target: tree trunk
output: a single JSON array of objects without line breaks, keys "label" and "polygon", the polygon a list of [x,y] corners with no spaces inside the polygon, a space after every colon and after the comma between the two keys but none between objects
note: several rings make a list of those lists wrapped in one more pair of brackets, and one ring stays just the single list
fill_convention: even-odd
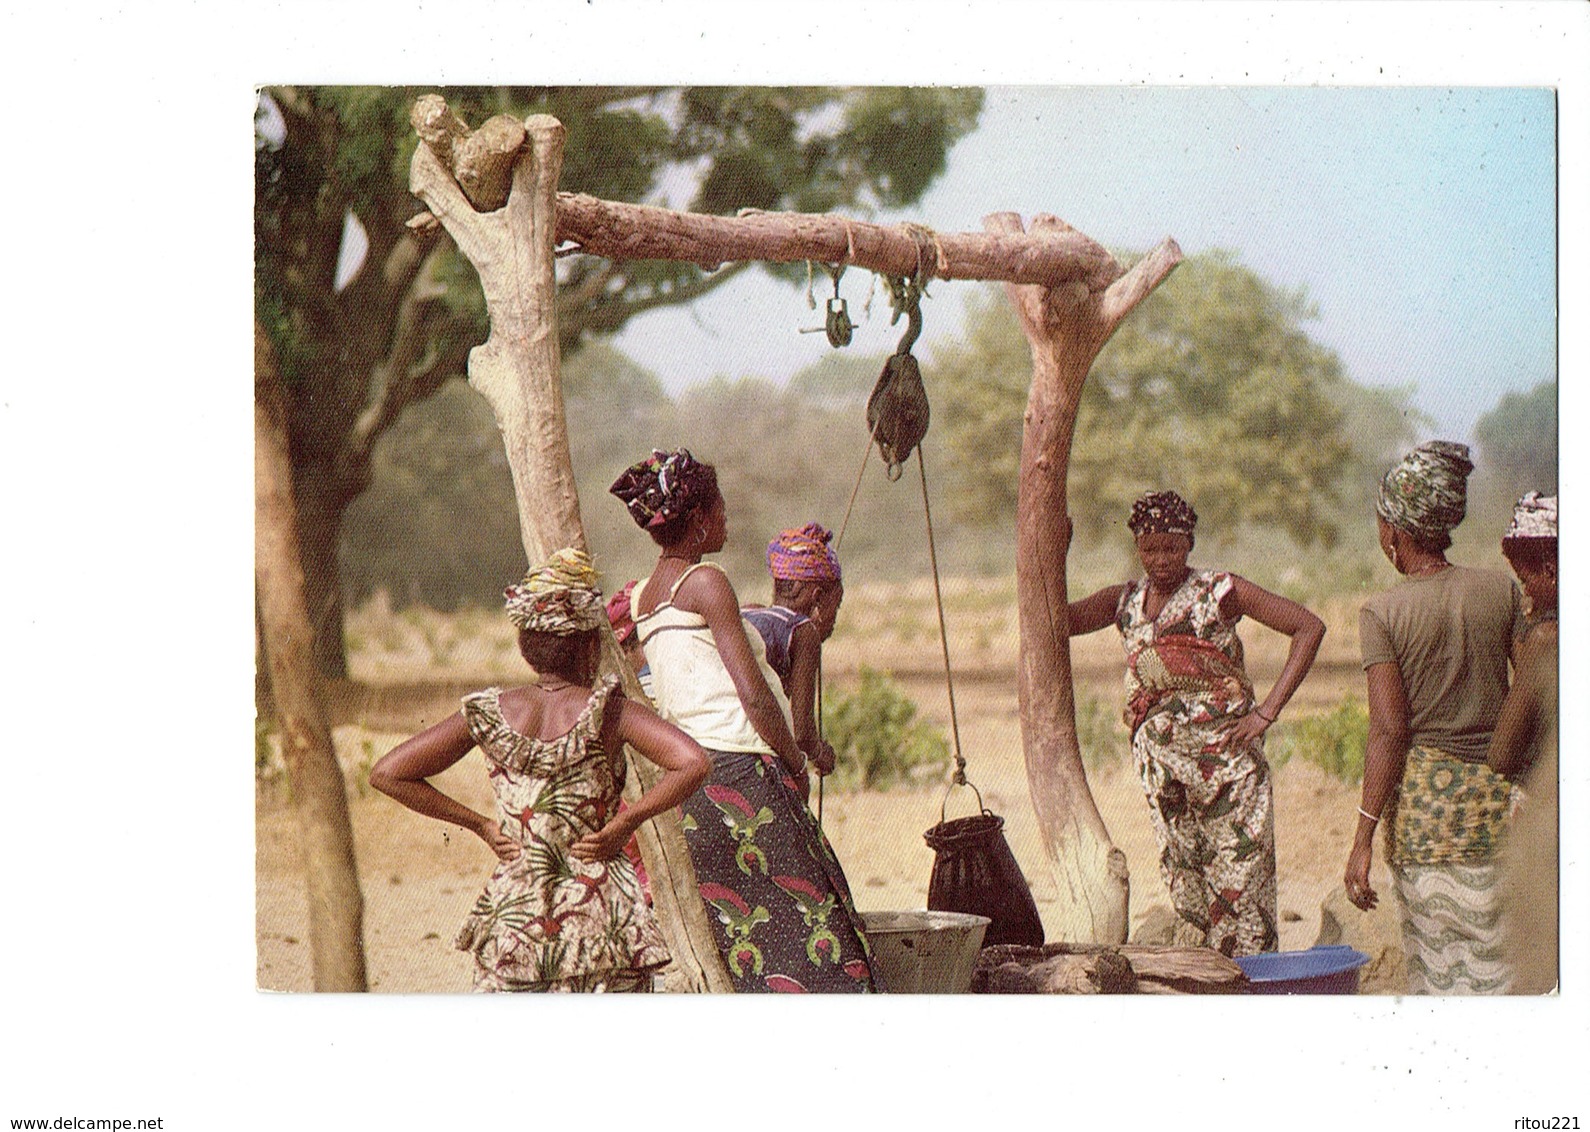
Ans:
[{"label": "tree trunk", "polygon": [[[530,148],[512,167],[512,189],[503,208],[477,213],[444,163],[462,144],[455,130],[440,130],[440,159],[429,141],[417,147],[411,167],[411,187],[441,221],[480,276],[492,327],[487,342],[470,353],[469,380],[492,404],[511,467],[527,561],[538,562],[560,547],[586,548],[570,457],[561,388],[553,249],[556,186],[562,162],[563,126],[551,117],[535,116],[526,121]],[[675,964],[689,990],[732,992],[697,885],[678,811],[658,815],[638,831],[640,849],[650,876],[655,907]],[[609,628],[603,631],[603,671],[623,675],[627,693],[638,698],[642,693]],[[631,801],[660,774],[631,751],[632,774],[625,788]],[[426,98],[415,106],[415,125],[435,125],[435,101]],[[496,199],[489,177],[476,177],[472,196]]]},{"label": "tree trunk", "polygon": [[312,653],[318,673],[324,679],[345,679],[347,674],[344,641],[344,616],[339,557],[341,527],[346,501],[321,486],[314,463],[301,467],[294,494],[303,583],[303,599],[312,634]]},{"label": "tree trunk", "polygon": [[[1181,260],[1180,250],[1169,240],[1100,293],[1075,282],[1053,288],[1008,283],[1007,292],[1030,344],[1034,370],[1024,429],[1018,488],[1016,561],[1021,642],[1018,687],[1024,754],[1033,806],[1062,897],[1060,938],[1073,941],[1121,944],[1127,939],[1129,882],[1124,854],[1114,846],[1088,787],[1077,737],[1069,639],[1066,557],[1071,530],[1065,501],[1068,460],[1082,388],[1093,361],[1118,324]],[[1021,221],[1012,213],[986,216],[985,226],[1001,233],[1020,233]],[[1033,233],[1071,232],[1063,222],[1042,214],[1034,219]]]},{"label": "tree trunk", "polygon": [[362,936],[362,908],[344,778],[336,758],[324,709],[319,675],[311,654],[312,631],[303,593],[304,585],[295,519],[285,406],[273,356],[262,328],[256,322],[256,584],[261,634],[304,853],[314,988],[318,991],[363,991],[367,989]]}]

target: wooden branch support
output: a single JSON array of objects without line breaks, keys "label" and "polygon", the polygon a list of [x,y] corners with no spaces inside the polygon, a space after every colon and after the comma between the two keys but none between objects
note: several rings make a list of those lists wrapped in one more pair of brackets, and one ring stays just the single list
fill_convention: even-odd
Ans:
[{"label": "wooden branch support", "polygon": [[[550,116],[534,116],[523,124],[528,147],[519,146],[505,203],[494,211],[477,211],[438,151],[455,158],[468,142],[434,113],[422,115],[419,105],[414,111],[442,141],[417,146],[411,165],[410,184],[479,273],[490,320],[488,341],[470,352],[468,379],[491,403],[510,463],[527,562],[536,563],[561,546],[587,548],[570,457],[560,374],[552,229],[565,130]],[[643,825],[637,833],[658,917],[683,986],[688,990],[730,993],[734,989],[717,951],[714,932],[699,894],[678,811],[670,811]],[[603,672],[621,674],[628,695],[641,698],[642,692],[610,629],[603,627]],[[627,795],[632,800],[661,773],[631,751]],[[476,188],[495,200],[489,175]]]},{"label": "wooden branch support", "polygon": [[[1033,806],[1060,892],[1061,939],[1122,944],[1128,932],[1129,880],[1124,854],[1113,844],[1088,787],[1076,731],[1074,692],[1070,659],[1066,559],[1071,534],[1066,499],[1068,460],[1082,388],[1092,363],[1121,320],[1168,275],[1182,257],[1174,241],[1167,240],[1101,293],[1075,281],[1053,287],[1008,283],[1007,292],[1030,346],[1034,369],[1024,427],[1018,489],[1016,554],[1020,651],[1018,687],[1024,756]],[[998,212],[985,218],[985,227],[1007,235],[1022,231],[1018,215]],[[1035,216],[1030,234],[1062,235],[1072,230],[1056,217]]]},{"label": "wooden branch support", "polygon": [[832,215],[762,212],[725,217],[686,213],[655,207],[606,201],[579,194],[558,194],[557,240],[576,243],[584,252],[619,260],[658,259],[690,262],[711,270],[730,261],[798,262],[807,260],[858,267],[896,277],[913,275],[926,265],[935,279],[990,280],[1053,286],[1078,282],[1091,291],[1104,291],[1124,273],[1120,265],[1102,246],[1070,227],[1034,232],[936,233],[916,225],[883,226]]}]

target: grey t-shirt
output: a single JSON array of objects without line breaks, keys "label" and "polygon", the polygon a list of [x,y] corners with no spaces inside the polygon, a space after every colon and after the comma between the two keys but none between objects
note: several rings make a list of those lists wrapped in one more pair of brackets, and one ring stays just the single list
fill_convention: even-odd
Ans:
[{"label": "grey t-shirt", "polygon": [[1427,577],[1405,579],[1398,587],[1368,599],[1360,611],[1360,636],[1364,669],[1383,661],[1397,664],[1407,694],[1412,744],[1436,748],[1466,762],[1484,762],[1490,738],[1508,689],[1508,659],[1515,633],[1523,619],[1520,594],[1512,579],[1502,573],[1452,566]]}]

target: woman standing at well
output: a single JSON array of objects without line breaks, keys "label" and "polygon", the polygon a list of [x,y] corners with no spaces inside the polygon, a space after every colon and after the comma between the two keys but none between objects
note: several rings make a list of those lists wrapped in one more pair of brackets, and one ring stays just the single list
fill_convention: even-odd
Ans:
[{"label": "woman standing at well", "polygon": [[684,801],[684,827],[702,898],[722,926],[718,945],[738,992],[867,992],[875,989],[867,945],[841,867],[804,802],[809,786],[807,759],[791,731],[788,703],[767,661],[761,636],[747,630],[734,589],[719,566],[701,559],[724,548],[727,536],[726,510],[713,468],[681,449],[653,455],[625,471],[611,489],[660,549],[656,567],[633,591],[631,612],[652,672],[657,711],[706,748],[712,763],[711,781]]},{"label": "woman standing at well", "polygon": [[[1269,767],[1263,755],[1263,736],[1309,671],[1325,631],[1324,623],[1304,607],[1233,574],[1189,568],[1197,515],[1176,492],[1148,493],[1135,502],[1128,521],[1145,574],[1141,580],[1106,587],[1069,607],[1070,634],[1075,637],[1114,624],[1121,632],[1127,656],[1127,717],[1135,760],[1161,851],[1161,865],[1179,921],[1178,942],[1211,947],[1231,957],[1277,949],[1274,826]],[[1292,638],[1288,659],[1267,697],[1258,702],[1246,669],[1237,624],[1245,616]]]},{"label": "woman standing at well", "polygon": [[1507,575],[1457,566],[1446,559],[1452,532],[1466,514],[1466,481],[1473,468],[1465,445],[1435,440],[1417,448],[1383,476],[1376,507],[1380,547],[1404,581],[1364,603],[1359,619],[1370,717],[1363,783],[1356,831],[1344,878],[1349,900],[1367,911],[1379,898],[1369,884],[1374,830],[1385,825],[1388,860],[1401,910],[1410,994],[1507,993],[1511,979],[1500,946],[1496,851],[1508,803],[1509,783],[1484,764],[1507,689],[1510,646],[1523,623],[1519,593]]}]

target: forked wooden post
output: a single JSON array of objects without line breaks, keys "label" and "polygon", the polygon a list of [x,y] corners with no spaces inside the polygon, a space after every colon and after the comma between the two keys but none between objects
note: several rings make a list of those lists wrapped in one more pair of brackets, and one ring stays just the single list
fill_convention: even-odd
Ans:
[{"label": "forked wooden post", "polygon": [[[1055,286],[1009,283],[1006,290],[1031,348],[1033,370],[1019,472],[1016,555],[1020,646],[1018,685],[1024,756],[1033,806],[1060,890],[1060,938],[1075,942],[1122,943],[1128,936],[1129,879],[1124,855],[1113,843],[1089,790],[1078,742],[1070,655],[1066,558],[1071,533],[1066,500],[1068,462],[1082,388],[1094,359],[1119,324],[1181,261],[1181,251],[1168,239],[1105,290],[1095,290],[1078,281]],[[986,228],[1003,233],[1021,233],[1021,219],[1013,213],[996,213],[984,218]],[[1032,223],[1033,234],[1072,231],[1054,216],[1038,215]]]},{"label": "forked wooden post", "polygon": [[[442,224],[479,273],[490,319],[489,339],[470,353],[468,379],[491,403],[512,470],[526,560],[535,564],[560,547],[587,548],[571,464],[563,402],[557,332],[553,237],[564,131],[557,119],[539,115],[519,124],[498,117],[472,136],[451,128],[443,100],[431,95],[416,104],[413,119],[423,139],[412,160],[410,186]],[[732,993],[733,986],[718,954],[677,811],[668,811],[642,826],[637,836],[650,879],[656,911],[677,969],[689,990]],[[602,669],[622,676],[628,695],[643,694],[610,629],[604,628]],[[632,754],[626,793],[632,800],[659,775],[651,763]],[[485,172],[463,178],[472,190],[468,198],[454,175],[461,161]],[[476,211],[470,196],[489,205],[503,198],[501,181],[512,177],[505,203],[493,211]],[[474,136],[495,139],[490,146],[464,147]]]}]

